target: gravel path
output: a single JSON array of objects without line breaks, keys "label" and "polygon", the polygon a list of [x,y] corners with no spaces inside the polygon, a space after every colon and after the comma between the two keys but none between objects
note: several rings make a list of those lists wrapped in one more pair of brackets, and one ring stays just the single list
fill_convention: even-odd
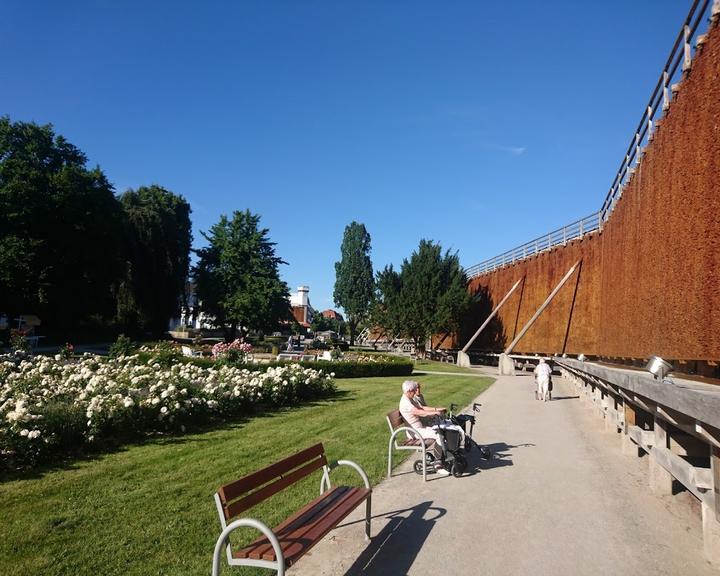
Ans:
[{"label": "gravel path", "polygon": [[474,456],[470,461],[477,471],[461,478],[431,476],[427,483],[410,471],[410,462],[405,462],[392,479],[377,486],[373,495],[373,540],[366,545],[358,514],[332,533],[290,571],[292,575],[399,574],[538,575],[637,575],[717,576],[720,572],[703,561],[700,511],[689,494],[658,498],[647,489],[647,459],[621,454],[619,435],[603,432],[601,421],[579,402],[571,385],[556,377],[554,399],[547,404],[534,400],[531,374],[501,378],[478,399],[483,403],[474,436],[477,440],[492,447],[499,457],[489,464]]}]

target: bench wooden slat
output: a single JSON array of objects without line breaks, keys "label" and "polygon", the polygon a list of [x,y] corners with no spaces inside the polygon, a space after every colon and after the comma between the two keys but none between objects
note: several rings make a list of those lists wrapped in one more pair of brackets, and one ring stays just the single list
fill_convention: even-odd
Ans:
[{"label": "bench wooden slat", "polygon": [[326,464],[326,458],[323,456],[289,473],[253,492],[246,496],[236,500],[230,504],[224,506],[226,520],[228,521],[244,511],[252,507],[305,477],[309,475]]},{"label": "bench wooden slat", "polygon": [[246,493],[255,489],[311,460],[317,458],[317,469],[326,464],[324,453],[323,445],[320,443],[288,457],[267,467],[252,473],[220,488],[218,492],[222,502],[226,504]]},{"label": "bench wooden slat", "polygon": [[405,440],[396,442],[401,446],[415,446],[420,447],[422,441],[424,441],[426,448],[427,449],[431,448],[434,443],[435,443],[435,439],[429,438],[424,439],[420,438],[409,438]]},{"label": "bench wooden slat", "polygon": [[[288,554],[292,556],[298,555],[300,556],[304,553],[333,529],[346,517],[362,502],[366,499],[370,492],[364,488],[350,488],[341,501],[334,505],[332,511],[325,515],[308,530],[304,530],[302,536],[304,540],[309,539],[312,543],[307,549],[303,549],[299,541],[295,539],[294,545],[288,548]],[[291,539],[296,535],[292,534]]]},{"label": "bench wooden slat", "polygon": [[401,415],[399,410],[394,410],[387,414],[387,416],[393,429],[394,430],[398,428],[406,425],[404,420]]},{"label": "bench wooden slat", "polygon": [[[367,499],[371,491],[365,488],[349,487],[337,487],[319,497],[282,523],[272,531],[277,535],[288,567],[291,565],[334,528],[362,502]],[[233,553],[233,557],[269,560],[275,560],[275,553],[267,538],[260,538],[245,548]]]},{"label": "bench wooden slat", "polygon": [[[290,546],[294,539],[300,538],[303,531],[307,531],[314,523],[322,519],[324,515],[329,514],[333,507],[337,506],[341,498],[352,488],[346,487],[337,487],[317,498],[310,504],[277,526],[273,531],[281,539],[281,545],[285,554],[286,547]],[[274,557],[274,551],[266,539],[263,544],[249,554],[251,558],[260,559],[269,554]]]}]

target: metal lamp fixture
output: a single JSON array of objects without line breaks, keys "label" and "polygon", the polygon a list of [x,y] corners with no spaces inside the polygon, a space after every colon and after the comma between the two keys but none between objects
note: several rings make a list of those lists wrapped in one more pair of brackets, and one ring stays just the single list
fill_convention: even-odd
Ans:
[{"label": "metal lamp fixture", "polygon": [[664,379],[667,374],[673,371],[673,366],[668,362],[664,360],[658,356],[651,356],[646,366],[646,370],[652,374],[657,379],[659,378],[660,380]]},{"label": "metal lamp fixture", "polygon": [[586,356],[585,355],[581,353],[581,354],[577,356],[577,360],[583,362],[586,360]]}]

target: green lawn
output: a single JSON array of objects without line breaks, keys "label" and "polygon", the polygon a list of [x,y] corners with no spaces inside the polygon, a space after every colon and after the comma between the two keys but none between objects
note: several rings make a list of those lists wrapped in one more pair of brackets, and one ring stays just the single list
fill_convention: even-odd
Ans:
[{"label": "green lawn", "polygon": [[[172,575],[209,574],[215,540],[220,531],[212,495],[220,485],[322,440],[330,458],[348,458],[362,464],[374,485],[385,476],[388,430],[384,415],[398,405],[401,378],[338,379],[339,393],[335,398],[223,425],[201,433],[155,439],[119,451],[52,470],[0,480],[0,574],[7,575]],[[433,405],[466,404],[488,387],[492,379],[429,375],[419,377],[426,397]],[[319,473],[249,512],[272,526],[318,493]]]},{"label": "green lawn", "polygon": [[429,371],[434,372],[470,373],[478,373],[470,368],[462,367],[446,362],[442,362],[425,359],[417,359],[414,364],[414,371],[417,372]]}]

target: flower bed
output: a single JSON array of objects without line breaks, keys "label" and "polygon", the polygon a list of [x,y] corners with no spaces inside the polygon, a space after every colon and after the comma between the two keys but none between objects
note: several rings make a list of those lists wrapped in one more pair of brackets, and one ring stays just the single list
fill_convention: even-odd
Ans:
[{"label": "flower bed", "polygon": [[33,464],[66,450],[148,432],[185,430],[185,425],[209,418],[226,418],[245,413],[257,406],[268,407],[287,405],[327,394],[335,390],[334,375],[294,364],[268,368],[263,372],[225,366],[206,368],[190,363],[180,363],[165,367],[157,362],[144,363],[136,356],[107,359],[86,355],[73,363],[42,356],[29,359],[16,359],[10,356],[0,357],[0,468],[13,460],[18,463]]}]

